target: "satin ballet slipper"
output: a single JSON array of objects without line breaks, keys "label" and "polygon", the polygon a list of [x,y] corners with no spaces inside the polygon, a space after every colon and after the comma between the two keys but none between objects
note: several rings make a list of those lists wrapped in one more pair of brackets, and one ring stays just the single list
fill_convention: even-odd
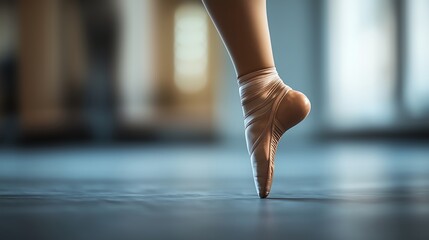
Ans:
[{"label": "satin ballet slipper", "polygon": [[251,160],[254,179],[257,192],[260,198],[266,198],[270,192],[273,179],[275,157],[279,141],[285,132],[303,120],[309,114],[310,108],[310,103],[306,96],[284,84],[277,73],[276,69],[273,67],[256,71],[239,77],[238,81],[244,117],[245,133],[247,147]]}]

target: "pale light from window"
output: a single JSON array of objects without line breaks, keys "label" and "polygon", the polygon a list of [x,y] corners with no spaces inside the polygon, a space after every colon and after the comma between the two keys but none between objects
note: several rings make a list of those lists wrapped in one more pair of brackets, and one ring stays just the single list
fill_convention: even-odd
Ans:
[{"label": "pale light from window", "polygon": [[152,24],[151,19],[152,1],[129,0],[117,1],[121,15],[121,30],[119,64],[119,83],[118,87],[120,100],[119,103],[121,116],[128,121],[141,123],[152,118],[154,111],[153,106],[151,102],[154,86],[152,69],[153,65],[152,60],[153,54],[151,50],[153,47],[153,43],[149,37],[152,33]]},{"label": "pale light from window", "polygon": [[395,108],[394,104],[395,70],[395,27],[393,1],[385,0],[328,0],[328,17],[328,85],[327,94],[328,105],[327,118],[332,125],[338,128],[351,128],[372,125],[382,125],[392,121]]},{"label": "pale light from window", "polygon": [[425,0],[407,0],[407,14],[408,18],[407,25],[407,58],[405,91],[405,103],[407,108],[413,116],[418,117],[429,114],[429,25],[429,1]]},{"label": "pale light from window", "polygon": [[208,46],[208,28],[207,15],[203,7],[199,4],[185,3],[177,9],[175,14],[174,43],[174,78],[176,86],[185,93],[194,93],[203,89],[207,83]]}]

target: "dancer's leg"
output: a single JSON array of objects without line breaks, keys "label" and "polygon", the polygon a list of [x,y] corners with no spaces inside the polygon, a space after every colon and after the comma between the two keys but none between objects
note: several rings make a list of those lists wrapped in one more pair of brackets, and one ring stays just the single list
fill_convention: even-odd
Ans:
[{"label": "dancer's leg", "polygon": [[245,120],[245,130],[247,146],[252,161],[255,183],[258,193],[261,198],[267,197],[271,188],[274,166],[274,159],[278,143],[281,137],[286,131],[300,122],[307,116],[310,110],[310,103],[304,94],[293,90],[280,79],[275,68],[271,46],[266,11],[266,0],[202,0],[231,56],[236,70]]},{"label": "dancer's leg", "polygon": [[266,0],[202,0],[205,6],[227,48],[235,67],[237,75],[239,77],[243,75],[263,68],[274,67],[274,63],[269,32],[266,13]]}]

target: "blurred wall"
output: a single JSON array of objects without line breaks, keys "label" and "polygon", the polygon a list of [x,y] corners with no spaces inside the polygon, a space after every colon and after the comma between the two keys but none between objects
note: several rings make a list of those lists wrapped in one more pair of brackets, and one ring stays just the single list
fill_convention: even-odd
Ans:
[{"label": "blurred wall", "polygon": [[[60,142],[68,139],[98,141],[149,140],[172,141],[193,140],[218,140],[244,143],[244,127],[235,72],[230,59],[200,0],[169,0],[155,1],[123,0],[59,0],[23,1],[1,0],[0,6],[0,139],[4,142],[19,143],[32,138],[35,143],[47,138]],[[308,119],[288,133],[286,138],[307,140],[319,136],[329,137],[337,134],[348,136],[365,135],[370,138],[376,135],[391,137],[427,137],[429,130],[429,73],[427,69],[429,32],[426,24],[429,17],[429,0],[322,0],[267,0],[271,36],[277,69],[284,81],[294,89],[304,92],[312,102],[312,111]]]}]

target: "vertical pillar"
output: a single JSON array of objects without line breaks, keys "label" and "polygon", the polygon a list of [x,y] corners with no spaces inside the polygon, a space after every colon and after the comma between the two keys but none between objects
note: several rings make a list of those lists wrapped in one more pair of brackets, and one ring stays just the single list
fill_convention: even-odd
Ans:
[{"label": "vertical pillar", "polygon": [[119,2],[121,5],[121,31],[120,48],[119,79],[122,81],[118,82],[119,98],[119,113],[122,121],[128,124],[144,124],[151,120],[154,112],[153,106],[154,78],[152,73],[154,65],[153,62],[153,54],[151,49],[154,43],[152,39],[153,33],[152,24],[152,7],[153,1],[129,0],[124,0]]},{"label": "vertical pillar", "polygon": [[59,50],[60,44],[59,31],[60,15],[59,8],[60,0],[20,0],[18,5],[19,25],[19,110],[22,130],[40,130],[53,127],[58,126],[61,115],[61,91],[60,70],[61,64]]}]

